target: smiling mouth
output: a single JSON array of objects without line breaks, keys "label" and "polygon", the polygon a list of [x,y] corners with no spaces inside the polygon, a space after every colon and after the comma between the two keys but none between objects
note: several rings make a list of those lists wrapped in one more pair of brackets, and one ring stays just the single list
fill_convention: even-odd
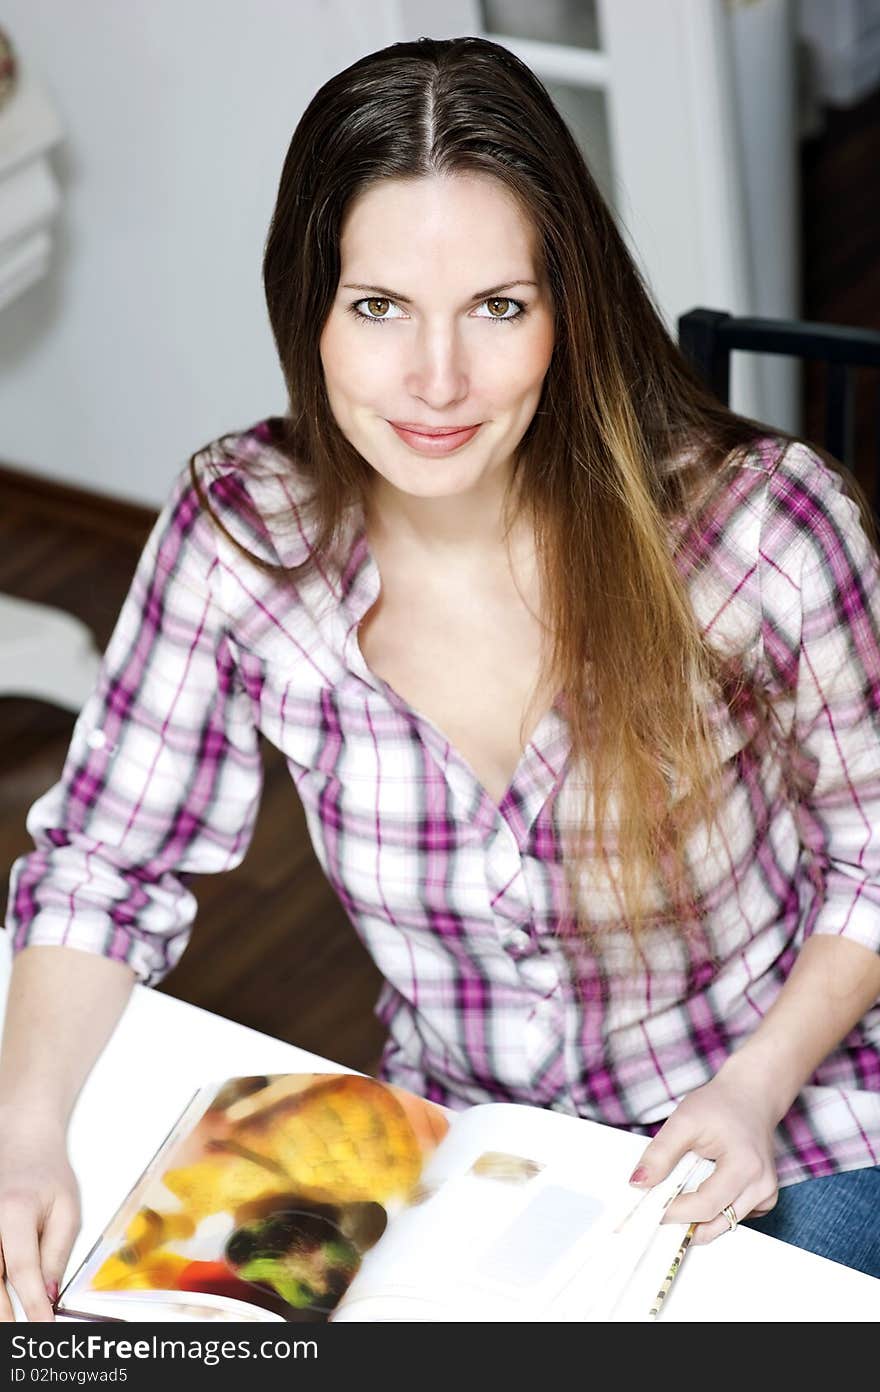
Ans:
[{"label": "smiling mouth", "polygon": [[392,426],[398,429],[430,438],[437,438],[447,435],[458,434],[470,430],[476,429],[480,423],[474,423],[452,426],[431,428],[414,423],[395,421],[388,421]]},{"label": "smiling mouth", "polygon": [[417,430],[397,422],[387,422],[408,449],[424,456],[444,456],[466,447],[474,438],[481,427],[482,423],[461,427],[446,427],[441,430]]}]

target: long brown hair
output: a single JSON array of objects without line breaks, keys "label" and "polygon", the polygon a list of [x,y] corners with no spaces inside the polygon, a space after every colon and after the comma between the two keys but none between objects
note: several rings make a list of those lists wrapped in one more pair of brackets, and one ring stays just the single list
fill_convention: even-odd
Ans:
[{"label": "long brown hair", "polygon": [[[677,527],[678,548],[670,548],[670,524],[694,517],[720,477],[720,465],[768,434],[792,438],[727,410],[704,388],[668,334],[574,139],[540,81],[514,54],[487,39],[468,37],[398,43],[361,59],[328,81],[311,100],[291,138],[265,249],[263,286],[289,398],[288,414],[275,422],[275,445],[310,483],[314,519],[312,563],[331,556],[349,505],[364,502],[372,471],[339,429],[329,407],[319,353],[320,336],[338,289],[342,221],[353,199],[377,181],[467,172],[492,176],[514,195],[532,222],[555,312],[555,344],[538,407],[513,461],[517,503],[534,526],[549,635],[546,679],[563,698],[571,735],[572,761],[591,791],[566,853],[573,907],[569,920],[589,937],[593,925],[583,891],[585,872],[598,866],[610,874],[631,932],[657,919],[656,886],[661,885],[664,922],[685,922],[693,906],[685,870],[684,842],[697,818],[711,824],[721,794],[705,692],[719,689],[729,708],[742,701],[746,685],[735,656],[712,651],[700,633],[686,586],[688,527]],[[692,792],[676,803],[670,793],[672,771]],[[655,909],[646,911],[648,884],[654,884]],[[608,812],[611,799],[619,804],[613,832]],[[194,464],[193,481],[210,513]],[[295,581],[304,567],[283,572]]]}]

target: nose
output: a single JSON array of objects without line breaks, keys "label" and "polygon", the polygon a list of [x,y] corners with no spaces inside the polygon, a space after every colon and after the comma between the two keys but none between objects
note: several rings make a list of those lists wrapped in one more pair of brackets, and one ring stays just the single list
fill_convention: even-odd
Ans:
[{"label": "nose", "polygon": [[447,325],[424,325],[420,328],[412,353],[406,384],[411,394],[433,409],[440,411],[466,399],[470,384],[465,347],[455,329]]}]

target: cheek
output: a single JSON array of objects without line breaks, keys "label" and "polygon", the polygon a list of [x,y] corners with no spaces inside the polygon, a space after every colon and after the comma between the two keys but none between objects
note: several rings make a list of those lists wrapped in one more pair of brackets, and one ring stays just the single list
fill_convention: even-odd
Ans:
[{"label": "cheek", "polygon": [[552,318],[548,315],[540,326],[540,332],[536,333],[532,356],[533,376],[535,381],[541,382],[548,371],[552,359],[555,341],[555,330]]},{"label": "cheek", "polygon": [[345,349],[344,339],[331,321],[324,329],[319,342],[319,350],[322,367],[329,388],[344,380],[348,371],[347,355]]},{"label": "cheek", "polygon": [[329,396],[344,399],[353,404],[361,403],[368,404],[386,389],[393,366],[387,346],[375,344],[375,339],[381,338],[383,330],[369,328],[359,331],[345,324],[341,330],[330,327],[325,330],[320,341],[320,354]]},{"label": "cheek", "polygon": [[[491,383],[486,384],[497,403],[507,402],[512,406],[524,397],[539,390],[549,367],[552,356],[553,344],[553,332],[542,333],[531,336],[528,342],[517,346],[517,351],[498,358],[491,366]],[[508,331],[500,328],[497,333],[502,334]]]}]

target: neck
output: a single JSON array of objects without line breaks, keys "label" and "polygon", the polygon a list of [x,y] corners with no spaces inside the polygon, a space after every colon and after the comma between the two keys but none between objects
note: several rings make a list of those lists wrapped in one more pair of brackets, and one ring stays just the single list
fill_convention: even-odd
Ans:
[{"label": "neck", "polygon": [[[393,536],[397,544],[436,554],[490,553],[509,546],[505,521],[505,490],[508,475],[483,477],[471,490],[450,497],[424,498],[402,492],[376,474],[367,503],[367,527],[376,538]],[[511,536],[520,528],[518,521],[511,530]]]}]

